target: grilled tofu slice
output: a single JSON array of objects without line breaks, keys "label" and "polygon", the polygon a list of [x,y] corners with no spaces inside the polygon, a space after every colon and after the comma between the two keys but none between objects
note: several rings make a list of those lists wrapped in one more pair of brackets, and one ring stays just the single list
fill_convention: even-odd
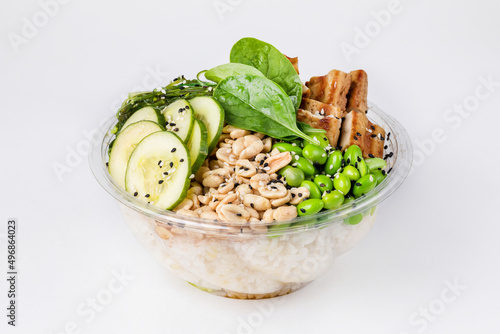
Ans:
[{"label": "grilled tofu slice", "polygon": [[322,129],[326,131],[326,135],[332,147],[336,147],[337,145],[340,132],[341,119],[335,117],[331,115],[326,116],[322,116],[318,114],[314,114],[308,110],[299,109],[297,115],[297,120],[308,124],[313,127],[318,129]]},{"label": "grilled tofu slice", "polygon": [[298,64],[298,57],[296,57],[292,58],[285,55],[286,58],[291,62],[297,73],[297,74],[301,74],[299,73]]},{"label": "grilled tofu slice", "polygon": [[372,158],[374,157],[383,158],[384,154],[385,139],[386,135],[385,130],[381,127],[369,121],[364,143],[363,156],[365,158]]},{"label": "grilled tofu slice", "polygon": [[318,113],[322,115],[326,116],[330,115],[338,118],[342,118],[345,116],[345,112],[339,108],[335,106],[318,101],[307,98],[303,98],[301,102],[301,108],[305,110],[309,111],[313,113]]},{"label": "grilled tofu slice", "polygon": [[357,145],[361,148],[362,152],[365,152],[365,139],[367,131],[368,124],[368,120],[365,114],[355,110],[351,110],[353,111],[348,112],[342,122],[339,145],[343,151],[349,146],[352,145]]},{"label": "grilled tofu slice", "polygon": [[331,104],[345,111],[347,100],[347,95],[351,82],[351,74],[336,70],[331,70],[328,74],[324,76],[312,77],[305,85],[311,90],[311,94],[310,98],[327,104]]},{"label": "grilled tofu slice", "polygon": [[354,110],[360,111],[366,113],[368,109],[367,104],[368,81],[366,72],[362,70],[350,71],[351,78],[351,82],[348,94],[347,95],[347,103],[346,107],[347,111]]}]

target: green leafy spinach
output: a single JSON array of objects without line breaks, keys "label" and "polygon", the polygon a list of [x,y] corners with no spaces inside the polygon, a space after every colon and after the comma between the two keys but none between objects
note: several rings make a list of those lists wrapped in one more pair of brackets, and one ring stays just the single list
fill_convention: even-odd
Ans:
[{"label": "green leafy spinach", "polygon": [[227,77],[231,76],[242,75],[246,74],[258,76],[265,77],[259,70],[254,67],[248,65],[236,63],[229,63],[217,66],[209,70],[204,73],[206,79],[210,80],[214,82],[218,83]]},{"label": "green leafy spinach", "polygon": [[250,75],[240,75],[226,78],[220,82],[214,91],[214,96],[224,108],[225,112],[225,121],[231,125],[248,130],[260,132],[277,139],[287,139],[291,137],[300,137],[310,142],[315,142],[310,137],[298,129],[296,119],[295,110],[291,100],[281,87],[274,82],[266,78]]},{"label": "green leafy spinach", "polygon": [[296,111],[300,105],[302,94],[302,83],[295,69],[289,60],[277,49],[272,45],[254,38],[243,38],[234,44],[231,50],[230,57],[231,63],[239,63],[249,65],[254,67],[264,74],[267,78],[273,81],[282,87],[291,100]]}]

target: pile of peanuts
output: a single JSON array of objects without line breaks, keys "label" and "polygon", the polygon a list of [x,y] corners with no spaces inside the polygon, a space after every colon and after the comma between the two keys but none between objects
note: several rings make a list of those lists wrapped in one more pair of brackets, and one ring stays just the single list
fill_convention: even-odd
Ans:
[{"label": "pile of peanuts", "polygon": [[211,220],[232,226],[238,226],[239,230],[247,229],[264,232],[268,229],[261,222],[270,223],[274,221],[283,221],[297,217],[296,205],[309,197],[310,193],[306,187],[290,187],[277,171],[289,164],[292,160],[291,154],[287,152],[280,152],[276,149],[272,150],[274,139],[261,133],[253,133],[226,124],[217,146],[197,172],[185,198],[174,210],[177,214]]}]

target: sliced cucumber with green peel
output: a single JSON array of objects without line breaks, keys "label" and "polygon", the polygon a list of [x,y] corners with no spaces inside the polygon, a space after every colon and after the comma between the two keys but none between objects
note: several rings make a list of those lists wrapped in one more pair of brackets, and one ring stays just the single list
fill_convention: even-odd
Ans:
[{"label": "sliced cucumber with green peel", "polygon": [[165,119],[165,127],[167,131],[174,132],[178,136],[185,142],[190,138],[191,133],[194,123],[194,119],[193,110],[189,102],[183,99],[180,99],[170,104],[162,110],[162,114],[164,115]]},{"label": "sliced cucumber with green peel", "polygon": [[130,125],[119,133],[116,138],[113,146],[111,150],[108,166],[110,174],[120,187],[125,188],[125,176],[128,162],[131,155],[138,143],[147,136],[154,132],[163,131],[163,127],[156,123],[151,121],[140,121]]},{"label": "sliced cucumber with green peel", "polygon": [[157,110],[151,107],[145,107],[138,110],[132,114],[124,124],[120,131],[122,131],[127,127],[132,124],[137,122],[146,120],[147,121],[151,121],[156,123],[160,125],[163,125],[165,121],[163,116],[160,111]]},{"label": "sliced cucumber with green peel", "polygon": [[185,197],[190,184],[191,166],[190,155],[184,143],[178,136],[171,132],[163,131],[151,134],[143,139],[136,147],[130,157],[127,168],[125,179],[125,187],[127,191],[137,198],[147,202],[151,205],[163,209],[174,209]]},{"label": "sliced cucumber with green peel", "polygon": [[216,100],[211,97],[203,96],[199,97],[196,97],[190,100],[189,101],[193,109],[196,118],[202,120],[205,124],[207,129],[208,135],[208,154],[210,154],[217,144],[219,138],[221,134],[224,123],[224,110],[220,104]]},{"label": "sliced cucumber with green peel", "polygon": [[191,161],[191,169],[193,174],[195,174],[206,158],[208,154],[208,144],[207,140],[208,136],[206,127],[204,123],[199,119],[195,119],[195,120],[191,136],[187,144],[187,147],[190,153]]}]

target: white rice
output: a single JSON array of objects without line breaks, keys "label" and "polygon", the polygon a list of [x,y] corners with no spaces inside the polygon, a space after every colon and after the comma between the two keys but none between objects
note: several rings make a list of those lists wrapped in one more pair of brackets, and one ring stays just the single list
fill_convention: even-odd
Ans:
[{"label": "white rice", "polygon": [[175,234],[168,240],[162,239],[155,233],[156,221],[120,204],[122,215],[137,239],[167,268],[182,279],[222,295],[241,294],[245,295],[280,294],[294,291],[324,273],[331,265],[336,257],[352,248],[366,236],[376,219],[376,213],[366,215],[358,225],[349,225],[339,221],[321,229],[313,229],[269,239],[266,235],[240,238],[232,236],[225,239],[205,237],[201,239],[188,234]]}]

